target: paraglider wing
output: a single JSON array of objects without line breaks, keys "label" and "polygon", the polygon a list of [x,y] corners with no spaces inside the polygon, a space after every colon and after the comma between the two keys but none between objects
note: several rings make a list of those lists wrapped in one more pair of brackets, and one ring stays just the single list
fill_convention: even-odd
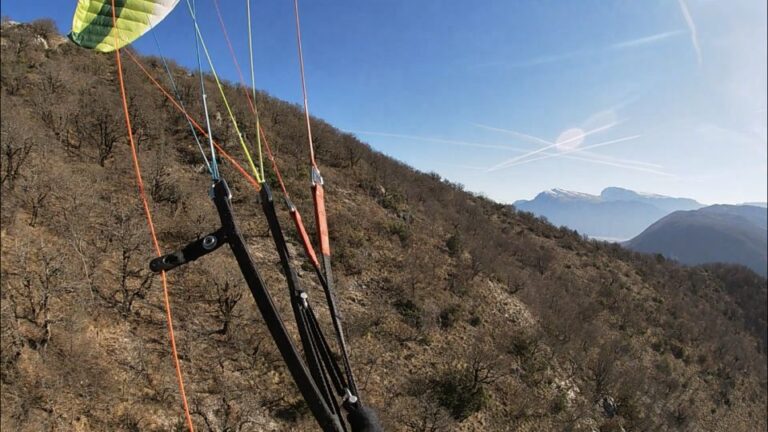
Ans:
[{"label": "paraglider wing", "polygon": [[[102,52],[112,52],[115,48],[117,34],[120,48],[133,42],[166,17],[180,0],[79,0],[73,19],[72,32],[68,35],[71,40],[82,47]],[[115,6],[114,21],[112,8],[113,2]]]}]

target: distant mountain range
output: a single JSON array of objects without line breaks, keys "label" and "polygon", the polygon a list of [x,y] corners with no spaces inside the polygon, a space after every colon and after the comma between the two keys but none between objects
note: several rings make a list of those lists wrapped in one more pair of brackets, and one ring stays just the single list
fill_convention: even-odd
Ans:
[{"label": "distant mountain range", "polygon": [[768,203],[764,202],[747,202],[742,205],[761,207],[766,208],[768,208]]},{"label": "distant mountain range", "polygon": [[532,200],[521,200],[513,203],[517,209],[531,212],[539,216],[543,216],[556,225],[563,225],[594,238],[621,241],[633,238],[662,217],[679,210],[695,210],[705,206],[692,199],[671,197],[655,194],[641,193],[617,187],[608,187],[602,191],[600,195],[595,195],[558,189],[554,189],[540,193]]},{"label": "distant mountain range", "polygon": [[715,205],[691,211],[677,211],[664,217],[637,236],[624,244],[629,248],[641,252],[659,253],[685,264],[698,264],[714,262],[721,262],[743,264],[765,277],[768,273],[768,211],[763,207],[753,206]]},{"label": "distant mountain range", "polygon": [[655,194],[643,193],[616,187],[608,187],[597,195],[559,189],[554,189],[540,193],[532,200],[523,200],[513,203],[517,209],[545,217],[555,225],[566,226],[594,238],[623,242],[624,246],[640,252],[658,253],[685,264],[696,264],[719,262],[742,264],[766,277],[768,258],[768,213],[766,203],[758,202],[741,205],[720,205],[706,206],[692,199],[671,197]]}]

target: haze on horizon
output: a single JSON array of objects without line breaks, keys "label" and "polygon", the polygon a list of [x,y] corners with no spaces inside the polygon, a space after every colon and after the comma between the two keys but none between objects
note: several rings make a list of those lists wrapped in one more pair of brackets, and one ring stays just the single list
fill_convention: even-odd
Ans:
[{"label": "haze on horizon", "polygon": [[[597,194],[607,185],[695,199],[703,203],[739,203],[766,200],[767,155],[766,2],[754,1],[679,0],[558,2],[489,0],[481,7],[463,2],[394,0],[389,2],[302,1],[302,19],[311,113],[356,136],[381,151],[423,171],[432,171],[501,202],[529,199],[545,189],[559,188]],[[275,96],[298,104],[301,100],[290,2],[257,2],[256,21],[257,87]],[[187,67],[195,67],[193,30],[186,9],[178,8],[154,30],[164,55]],[[76,2],[2,1],[2,14],[20,22],[51,16],[65,34]],[[238,81],[211,2],[198,0],[202,27],[219,72],[233,82]],[[247,59],[246,24],[241,3],[220,2],[240,61]],[[159,53],[152,37],[142,38],[135,47],[144,54]]]}]

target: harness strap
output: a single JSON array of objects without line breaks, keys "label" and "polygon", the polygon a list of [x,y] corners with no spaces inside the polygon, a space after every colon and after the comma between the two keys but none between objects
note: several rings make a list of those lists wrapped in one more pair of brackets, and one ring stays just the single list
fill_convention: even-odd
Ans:
[{"label": "harness strap", "polygon": [[[341,432],[345,431],[338,416],[334,414],[333,409],[326,401],[289,335],[282,319],[274,304],[269,290],[253,262],[245,242],[237,226],[232,210],[230,189],[222,178],[212,185],[212,195],[222,226],[217,232],[222,236],[216,236],[217,240],[225,239],[233,254],[271,335],[277,346],[292,377],[313,415],[324,432]],[[214,248],[206,250],[204,246],[205,238],[189,245],[183,250],[201,252],[199,246],[203,246],[202,255],[212,252]],[[175,252],[152,261],[171,263],[180,256]],[[182,251],[181,256],[188,258]],[[155,263],[154,268],[161,267]],[[189,256],[195,256],[194,252]]]},{"label": "harness strap", "polygon": [[260,194],[262,207],[267,220],[274,243],[279,256],[283,272],[287,280],[291,302],[304,352],[311,373],[316,383],[319,387],[327,404],[332,405],[333,398],[327,386],[318,352],[318,348],[313,340],[306,314],[307,305],[307,295],[300,287],[296,273],[290,262],[290,254],[287,248],[286,243],[275,209],[272,193],[268,185],[263,182]]}]

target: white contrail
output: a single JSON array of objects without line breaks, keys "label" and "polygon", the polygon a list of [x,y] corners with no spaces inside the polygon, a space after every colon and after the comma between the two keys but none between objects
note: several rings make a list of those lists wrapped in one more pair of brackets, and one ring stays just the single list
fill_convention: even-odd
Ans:
[{"label": "white contrail", "polygon": [[[538,137],[513,130],[495,127],[477,123],[472,123],[472,125],[483,129],[500,132],[521,138],[522,139],[545,147],[554,145],[555,143]],[[662,168],[662,165],[642,161],[618,158],[586,151],[582,151],[582,155],[603,160],[607,160],[615,163],[633,165],[640,165],[655,168]],[[586,158],[582,157],[577,159],[581,160]]]},{"label": "white contrail", "polygon": [[[606,161],[586,158],[574,155],[566,155],[550,154],[544,153],[549,157],[560,157],[568,159],[576,160],[626,169],[655,174],[668,177],[677,177],[673,174],[654,169],[640,166],[623,164],[610,161]],[[458,168],[475,171],[487,171],[486,167],[470,165],[446,163],[440,162],[431,162],[434,164]]]},{"label": "white contrail", "polygon": [[[559,157],[573,153],[596,148],[615,144],[639,138],[642,136],[638,134],[595,144],[581,148],[566,150],[558,154],[544,155],[534,158],[516,161],[515,163],[509,164],[501,168],[508,168],[524,164],[535,161],[546,159]],[[487,172],[498,170],[499,168],[492,167],[487,170]]]},{"label": "white contrail", "polygon": [[552,142],[530,135],[513,130],[505,129],[477,123],[472,123],[472,125],[480,128],[493,131],[500,132],[518,137],[524,140],[532,142],[540,145],[549,146],[553,144]]},{"label": "white contrail", "polygon": [[702,56],[698,38],[697,30],[694,22],[687,5],[686,0],[678,0],[682,13],[685,19],[689,29],[692,44],[696,54],[698,63],[700,66],[702,63]]},{"label": "white contrail", "polygon": [[601,154],[585,151],[580,154],[599,160],[609,161],[611,162],[630,165],[636,165],[649,167],[656,168],[662,168],[663,166],[659,164],[651,163],[642,161],[627,159],[619,158]]},{"label": "white contrail", "polygon": [[518,62],[496,61],[478,64],[471,67],[480,68],[499,66],[504,66],[512,68],[519,68],[535,66],[563,61],[584,56],[597,54],[605,51],[629,49],[655,43],[681,34],[684,30],[674,30],[638,38],[615,43],[601,48],[593,49],[583,49],[560,54],[546,55]]},{"label": "white contrail", "polygon": [[385,132],[354,130],[344,130],[343,132],[352,134],[378,136],[413,140],[454,145],[459,146],[477,148],[493,149],[508,150],[523,153],[527,151],[527,150],[506,146],[464,141],[451,140],[439,138],[418,136]]},{"label": "white contrail", "polygon": [[484,68],[498,66],[504,66],[512,68],[519,68],[528,67],[557,62],[570,59],[575,58],[595,52],[595,50],[580,50],[566,53],[542,56],[518,62],[511,62],[502,60],[483,63],[469,66],[472,68]]},{"label": "white contrail", "polygon": [[[494,171],[504,167],[509,166],[521,160],[550,149],[556,147],[583,139],[588,136],[611,128],[621,123],[621,121],[617,121],[591,130],[583,133],[583,134],[558,143],[551,143],[551,144],[536,150],[531,151],[525,154],[504,161],[490,168],[488,171]],[[564,154],[568,152],[561,152]]]},{"label": "white contrail", "polygon": [[[343,130],[343,132],[352,134],[376,136],[397,138],[409,140],[419,141],[460,146],[464,147],[502,150],[520,153],[526,153],[531,150],[523,149],[506,145],[496,144],[487,144],[475,142],[452,140],[434,137],[428,137],[394,133],[377,131],[347,130]],[[550,143],[542,140],[544,144],[549,145]],[[536,137],[529,136],[531,139]]]},{"label": "white contrail", "polygon": [[[597,159],[583,158],[578,156],[570,155],[551,155],[552,157],[556,157],[561,156],[565,158],[579,160],[599,164],[611,166],[620,168],[645,172],[656,174],[669,177],[676,177],[675,175],[654,169],[653,168],[640,166],[623,164],[610,161],[605,161]],[[527,160],[523,162],[528,162]]]},{"label": "white contrail", "polygon": [[[389,137],[428,142],[454,145],[475,148],[481,148],[510,151],[520,153],[525,153],[528,151],[513,147],[501,145],[484,144],[472,142],[449,140],[440,138],[417,136],[385,132],[369,131],[355,131],[347,130],[343,132],[365,135]],[[651,168],[661,168],[660,165],[645,163],[646,162],[631,161],[594,154],[593,155],[598,157],[607,158],[609,160],[591,159],[579,156],[560,153],[542,153],[549,157],[561,157],[565,159],[569,159],[590,162],[633,170],[637,170],[655,173],[665,175],[670,175],[665,173],[653,170]],[[487,171],[487,167],[474,166],[433,162],[438,164],[450,166],[476,171]],[[581,154],[591,154],[582,149]],[[634,165],[644,165],[649,168],[639,167]],[[538,138],[528,135],[528,137],[536,139]]]},{"label": "white contrail", "polygon": [[485,171],[487,167],[468,165],[460,164],[446,163],[433,161],[432,163],[434,164],[452,167],[459,168],[467,170],[480,171]]},{"label": "white contrail", "polygon": [[685,30],[674,30],[636,39],[617,43],[609,46],[609,49],[622,49],[636,47],[653,43],[672,37],[679,35],[685,32]]}]

